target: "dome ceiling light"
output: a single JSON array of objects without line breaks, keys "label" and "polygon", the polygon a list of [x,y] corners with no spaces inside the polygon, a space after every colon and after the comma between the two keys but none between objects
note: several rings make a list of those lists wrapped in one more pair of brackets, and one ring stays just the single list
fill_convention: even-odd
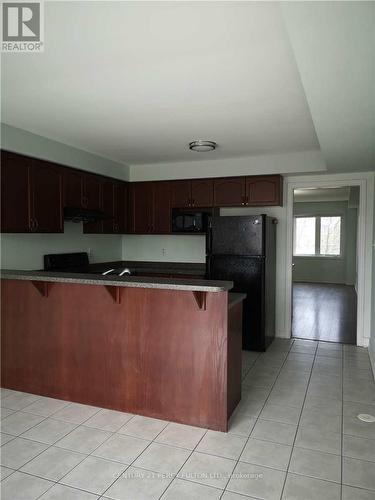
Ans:
[{"label": "dome ceiling light", "polygon": [[189,149],[198,152],[206,152],[211,151],[216,149],[217,145],[217,143],[213,141],[203,140],[196,140],[189,143]]}]

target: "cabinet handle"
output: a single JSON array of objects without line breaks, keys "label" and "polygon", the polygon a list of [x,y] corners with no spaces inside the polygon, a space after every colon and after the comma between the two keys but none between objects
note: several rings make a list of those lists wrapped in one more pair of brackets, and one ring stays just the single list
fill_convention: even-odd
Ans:
[{"label": "cabinet handle", "polygon": [[118,232],[119,227],[117,223],[115,223],[114,226],[114,231],[117,232]]},{"label": "cabinet handle", "polygon": [[29,228],[32,233],[34,230],[34,225],[33,218],[30,218],[29,221]]},{"label": "cabinet handle", "polygon": [[248,205],[249,199],[248,195],[246,195],[245,200],[245,205]]},{"label": "cabinet handle", "polygon": [[35,229],[36,232],[39,226],[38,220],[36,219],[34,219]]}]

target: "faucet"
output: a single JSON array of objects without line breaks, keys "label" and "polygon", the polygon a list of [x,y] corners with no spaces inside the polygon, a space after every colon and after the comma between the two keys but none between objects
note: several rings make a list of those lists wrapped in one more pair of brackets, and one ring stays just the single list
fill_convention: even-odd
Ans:
[{"label": "faucet", "polygon": [[132,274],[129,268],[125,268],[119,273],[118,277],[119,275],[120,277],[124,275],[130,275]]},{"label": "faucet", "polygon": [[114,271],[114,269],[110,269],[104,272],[102,272],[103,277],[105,275],[107,275]]}]

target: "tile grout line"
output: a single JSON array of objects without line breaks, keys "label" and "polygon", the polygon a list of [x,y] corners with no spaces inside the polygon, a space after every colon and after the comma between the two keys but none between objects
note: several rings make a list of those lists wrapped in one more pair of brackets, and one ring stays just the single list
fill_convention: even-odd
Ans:
[{"label": "tile grout line", "polygon": [[[86,459],[92,455],[98,448],[110,439],[114,435],[119,432],[105,431],[102,429],[93,428],[83,425],[89,420],[101,411],[107,409],[97,407],[98,410],[63,436],[53,443],[49,445],[45,443],[27,438],[23,437],[23,439],[41,444],[47,445],[47,448],[42,451],[29,460],[20,467],[16,469],[12,469],[13,471],[11,475],[15,472],[17,472],[42,479],[54,483],[40,496],[35,500],[37,500],[51,489],[54,485],[59,484],[81,491],[93,494],[92,492],[83,489],[77,488],[60,483],[60,481],[81,464]],[[57,481],[40,476],[39,475],[20,470],[25,466],[51,448],[54,447],[73,453],[84,455],[81,461],[78,463]],[[82,426],[88,429],[90,429],[102,431],[111,433],[108,437],[93,450],[88,454],[56,446],[57,443],[76,430]],[[81,404],[83,403],[68,402],[68,404],[47,417],[37,424],[24,432],[24,434],[41,423],[50,418],[61,422],[72,423],[68,421],[56,419],[53,419],[53,415],[70,404]],[[126,466],[123,472],[130,466],[114,460],[108,460],[112,462],[121,464]],[[120,429],[134,418],[137,415],[132,415],[132,417],[120,427]],[[168,422],[164,428],[160,431],[161,433],[168,424]],[[14,437],[17,438],[22,436],[22,434]],[[150,444],[144,449],[147,449]],[[139,454],[135,460],[140,456]],[[84,406],[90,406],[89,404]],[[134,437],[133,435],[128,437]],[[93,456],[96,458],[101,458]]]},{"label": "tile grout line", "polygon": [[[173,478],[166,488],[161,494],[159,498],[160,500],[176,479],[184,480],[189,483],[198,484],[202,485],[204,483],[197,483],[193,481],[189,481],[188,479],[179,478],[178,476],[181,471],[194,452],[195,452],[200,443],[206,435],[209,429],[206,429],[204,433],[201,437],[184,462],[175,474]],[[169,424],[163,428],[146,448],[134,460],[124,472],[139,458],[139,456],[143,454],[152,443],[162,444],[164,443],[158,443],[155,441],[160,434],[164,431]],[[251,364],[243,378],[247,377],[246,376],[251,369],[259,357],[258,355],[257,357]],[[99,498],[105,498],[104,496],[108,489],[120,478],[117,478],[102,494]],[[221,491],[221,489],[210,485],[203,485],[213,488]],[[154,471],[149,470],[149,471],[157,474],[161,474],[161,473]],[[186,448],[175,446],[180,449],[186,449]],[[148,470],[141,467],[138,467],[143,470]],[[222,493],[224,495],[225,488]],[[222,456],[217,458],[223,458]],[[173,445],[170,446],[174,447]],[[242,383],[242,378],[241,383]]]},{"label": "tile grout line", "polygon": [[[90,457],[96,458],[102,460],[104,460],[125,466],[124,470],[121,473],[121,475],[125,472],[144,451],[151,445],[153,441],[148,440],[139,438],[132,436],[121,434],[118,431],[120,430],[138,415],[130,414],[133,416],[118,429],[119,430],[114,432],[108,431],[103,432],[110,432],[110,436],[109,436],[93,450],[89,454],[85,454],[85,458],[70,470],[55,483],[58,484],[97,495],[100,499],[104,493],[122,476],[117,477],[105,490],[102,494],[93,493],[93,492],[67,485],[68,484],[61,483],[62,478],[63,479],[75,469],[86,459]],[[130,464],[126,464],[122,462],[93,455],[94,452],[108,441],[116,435],[121,436],[127,436],[132,438],[141,440],[149,442],[149,443]],[[97,412],[86,420],[80,425],[84,425],[90,418],[98,413]],[[168,426],[169,422],[165,426],[157,435],[154,439]],[[102,429],[93,429],[98,430],[104,430]]]},{"label": "tile grout line", "polygon": [[[250,433],[246,440],[244,445],[233,469],[232,474],[237,467],[243,452],[249,440],[262,412],[267,403],[273,389],[282,370],[294,344],[294,339],[289,347],[286,355],[277,373],[275,380],[270,389],[262,407],[258,415],[255,419],[255,422],[251,429]],[[227,490],[229,483],[231,478],[229,478],[226,484],[222,494],[221,499],[225,492],[231,490]],[[260,359],[262,355],[261,355],[256,359]]]},{"label": "tile grout line", "polygon": [[289,472],[290,465],[292,458],[295,446],[298,430],[299,432],[300,423],[305,404],[306,399],[308,390],[310,385],[312,375],[316,359],[319,343],[317,342],[313,360],[306,388],[305,393],[298,420],[297,425],[296,431],[292,445],[291,453],[288,462],[284,481],[280,496],[280,500],[284,493],[285,487]]},{"label": "tile grout line", "polygon": [[[167,425],[152,439],[148,445],[125,469],[122,474],[131,467],[134,463],[153,443],[158,444],[164,444],[162,443],[158,443],[156,440],[159,436],[172,422],[167,422]],[[177,447],[180,449],[184,449],[191,452],[187,458],[176,474],[177,475],[185,464],[208,431],[206,428],[205,431],[194,448],[191,450],[185,449],[187,448]],[[117,478],[105,490],[100,496],[99,498],[104,498],[105,493],[121,478]],[[172,483],[174,479],[168,484],[166,489],[164,490],[159,498],[162,496]],[[165,474],[155,471],[148,471],[157,474]],[[148,470],[147,468],[142,470]],[[179,425],[184,425],[183,423]],[[169,445],[173,447],[173,445]]]},{"label": "tile grout line", "polygon": [[[260,415],[269,398],[273,388],[276,383],[285,364],[291,351],[292,344],[279,370],[278,369],[278,374],[274,383],[269,390],[269,393],[257,417],[254,418],[255,422],[252,428],[252,431],[257,422],[260,418],[261,420]],[[319,343],[318,346],[313,357],[314,361],[310,370],[309,379],[308,383],[305,390],[305,396],[303,404],[300,413],[300,418],[297,427],[297,432],[300,425],[301,415],[303,410],[308,390],[310,386],[311,378],[313,374],[313,370],[315,363],[315,361],[319,353]],[[21,436],[26,433],[33,428],[37,426],[49,418],[53,419],[54,414],[61,410],[61,408],[46,417],[40,422],[36,424],[29,429],[26,430],[21,434],[17,436],[12,436],[13,439],[10,441],[19,437],[26,440],[28,439],[35,442],[41,442],[39,441],[31,440],[28,438]],[[103,444],[113,436],[119,434],[118,430],[114,432],[109,431],[111,435],[102,443],[97,446],[90,454],[84,454],[85,456],[80,463],[76,465],[72,470],[76,467],[86,458],[96,451],[98,447],[99,447]],[[77,426],[57,441],[57,442],[61,439],[75,430],[79,427],[82,426],[86,427],[84,424],[102,410],[102,408],[98,408],[97,412],[92,415],[85,420],[81,424],[77,424]],[[134,460],[131,465],[132,465],[137,458],[155,441],[159,435],[168,425],[168,422],[166,425],[140,454]],[[197,447],[208,431],[206,431],[201,438],[184,463],[179,470],[180,471]],[[341,373],[344,374],[344,354],[342,351],[341,357],[342,365],[341,369]],[[341,412],[342,420],[341,425],[341,429],[343,429],[343,398],[340,406],[342,407]],[[20,410],[11,410],[15,413],[19,413],[18,412],[27,414],[30,412],[25,412],[24,408]],[[54,481],[42,477],[40,478],[46,480],[54,483],[51,488],[56,484],[60,484],[58,482]],[[259,357],[255,360],[254,360],[252,364],[247,371],[247,374],[255,364]],[[134,419],[135,415],[132,415],[130,419],[124,424],[120,428],[120,429],[124,426],[129,422]],[[53,443],[40,453],[42,453],[55,445],[57,443]],[[34,474],[32,474],[22,471],[23,474],[25,474],[36,477],[40,477]],[[167,490],[173,482],[173,479],[162,494],[163,496]],[[65,485],[68,487],[82,491],[86,491],[79,488],[71,487],[73,486]],[[342,386],[342,394],[343,392],[344,377],[342,376],[341,384]],[[245,446],[251,436],[251,430],[249,435],[246,440]],[[10,468],[13,472],[9,475],[11,475],[16,471],[20,471],[20,468],[14,470]],[[71,403],[76,404],[73,402],[68,402],[63,408],[67,407]],[[106,460],[122,464],[121,462],[116,462],[115,460],[107,459]],[[358,488],[368,491],[374,491],[361,487]],[[226,490],[226,486],[222,492],[221,496],[223,496]],[[211,488],[218,489],[213,486],[209,485],[204,485]],[[31,461],[36,458],[41,454],[37,454]],[[341,457],[343,461],[342,447],[341,450]],[[329,482],[333,482],[334,484],[338,484],[333,481],[323,480]],[[90,429],[103,430],[105,429],[93,428]],[[129,436],[134,437],[138,439],[143,439],[136,436]],[[294,450],[295,445],[293,442],[292,451]],[[73,450],[67,450],[76,453],[80,453]],[[343,439],[343,431],[341,437],[341,443]],[[33,405],[36,401],[26,407]],[[29,460],[22,467],[30,462]],[[43,496],[49,489],[41,495]],[[65,474],[59,481],[66,476]],[[241,460],[238,458],[237,463]],[[300,474],[298,475],[305,476],[304,474]],[[372,461],[368,461],[369,463],[373,463]],[[40,443],[45,445],[47,443]],[[208,453],[209,456],[213,454]],[[125,470],[130,466],[129,464]],[[268,468],[273,469],[272,466]],[[342,486],[342,479],[341,481],[341,488]],[[217,454],[212,456],[218,456]],[[288,473],[289,467],[286,473]],[[155,472],[154,470],[149,472]],[[197,484],[203,484],[202,482]],[[306,476],[309,477],[314,477],[312,476]],[[341,359],[337,358],[333,357],[336,359]],[[296,435],[294,441],[295,443]],[[200,453],[205,453],[204,451]],[[148,470],[147,468],[143,470]],[[278,468],[274,470],[279,470]],[[118,481],[116,479],[114,482]],[[91,491],[87,493],[92,493]],[[240,455],[241,456],[243,449]],[[70,470],[67,474],[69,474]],[[228,485],[229,479],[227,483]],[[36,415],[39,416],[43,415]],[[139,468],[143,469],[142,467]],[[32,414],[35,415],[37,414]],[[65,422],[67,421],[62,421]],[[170,445],[173,446],[175,445]]]},{"label": "tile grout line", "polygon": [[[16,469],[13,469],[13,472],[17,472],[42,479],[42,480],[51,482],[52,484],[48,489],[34,500],[38,500],[43,495],[49,491],[55,484],[58,484],[58,482],[50,479],[23,471],[21,469],[32,461],[51,448],[55,446],[57,442],[65,438],[69,434],[75,430],[86,422],[95,415],[99,413],[103,409],[96,407],[94,407],[99,409],[91,415],[81,423],[76,425],[76,426],[62,437],[55,442],[51,444],[45,443],[27,438],[21,436],[23,434],[34,428],[38,425],[50,418],[59,422],[72,423],[67,421],[56,419],[53,419],[53,417],[56,413],[65,408],[71,404],[82,404],[80,403],[72,402],[68,402],[64,407],[57,410],[37,424],[33,426],[19,435],[14,438],[21,438],[33,442],[34,442],[48,446],[44,450],[36,455],[21,466]],[[84,455],[84,457],[72,470],[80,464],[84,460],[87,458],[87,454],[80,453],[73,450],[68,450],[63,448],[57,447],[57,448],[79,454]],[[27,414],[29,412],[22,412]],[[42,396],[38,400],[44,397]],[[89,405],[83,405],[86,406],[91,406]],[[35,402],[30,404],[34,404],[36,401]]]},{"label": "tile grout line", "polygon": [[[53,483],[48,489],[34,500],[38,500],[49,491],[57,484],[61,484],[58,482],[62,479],[79,465],[86,459],[87,459],[89,455],[81,453],[84,457],[84,458],[69,471],[60,478],[59,481],[55,481],[37,476],[29,473],[29,475],[36,477],[40,477],[42,479],[49,481]],[[42,453],[43,453],[56,445],[56,443],[63,439],[85,423],[94,416],[98,414],[103,408],[95,407],[99,409],[69,432],[57,441],[46,448]],[[71,452],[76,453],[80,453],[73,450],[70,450],[65,448],[55,447],[57,448]],[[34,457],[29,461],[25,463],[22,467],[23,467],[42,454],[38,454],[38,455]],[[22,473],[26,473],[20,470],[21,468],[17,470]],[[80,403],[70,402],[76,404],[82,404]],[[101,445],[99,445],[96,449],[92,451],[94,451]],[[90,493],[85,490],[81,490]],[[85,406],[90,406],[89,404]],[[110,435],[107,439],[109,439]],[[56,410],[59,411],[61,410]]]}]

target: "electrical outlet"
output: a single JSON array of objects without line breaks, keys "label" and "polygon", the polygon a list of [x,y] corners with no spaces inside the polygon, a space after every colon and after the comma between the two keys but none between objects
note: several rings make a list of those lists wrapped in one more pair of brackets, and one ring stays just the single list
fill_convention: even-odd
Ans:
[{"label": "electrical outlet", "polygon": [[167,252],[165,248],[162,248],[162,255],[165,256]]},{"label": "electrical outlet", "polygon": [[90,247],[89,249],[88,247],[87,252],[89,259],[91,258],[92,252]]}]

